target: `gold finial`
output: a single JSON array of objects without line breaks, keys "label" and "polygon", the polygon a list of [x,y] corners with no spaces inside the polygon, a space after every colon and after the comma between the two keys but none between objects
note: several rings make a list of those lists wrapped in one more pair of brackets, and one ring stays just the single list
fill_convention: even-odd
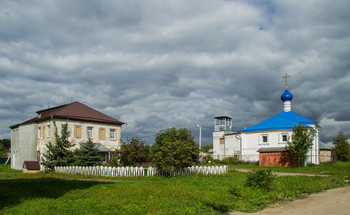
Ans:
[{"label": "gold finial", "polygon": [[287,80],[290,76],[286,73],[285,74],[282,78],[285,79],[286,88],[285,86],[286,90],[288,86],[287,85]]}]

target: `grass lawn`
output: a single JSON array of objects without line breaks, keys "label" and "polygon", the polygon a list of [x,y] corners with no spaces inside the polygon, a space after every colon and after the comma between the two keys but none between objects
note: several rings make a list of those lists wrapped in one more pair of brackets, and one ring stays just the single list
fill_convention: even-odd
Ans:
[{"label": "grass lawn", "polygon": [[8,165],[0,165],[0,214],[221,214],[219,212],[237,210],[251,212],[261,210],[269,204],[291,200],[297,198],[301,198],[308,194],[345,185],[343,178],[350,175],[350,163],[338,163],[328,166],[315,166],[312,173],[327,171],[332,177],[315,177],[299,176],[277,177],[273,186],[273,190],[269,192],[257,188],[243,187],[248,173],[234,172],[221,176],[185,176],[169,178],[159,177],[103,177],[61,174],[53,173],[24,174],[20,171],[10,170]]}]

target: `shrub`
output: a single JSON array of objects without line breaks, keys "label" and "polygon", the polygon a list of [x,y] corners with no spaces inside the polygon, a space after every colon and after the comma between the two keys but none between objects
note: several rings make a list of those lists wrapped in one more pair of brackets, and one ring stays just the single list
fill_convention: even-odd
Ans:
[{"label": "shrub", "polygon": [[233,164],[237,164],[239,161],[239,157],[237,156],[233,156],[235,157],[228,157],[222,160],[222,163],[226,165]]},{"label": "shrub", "polygon": [[255,187],[259,188],[263,190],[267,190],[268,191],[272,189],[272,186],[275,180],[275,176],[272,173],[271,169],[266,169],[268,170],[253,170],[253,172],[249,173],[247,177],[245,186],[251,187]]},{"label": "shrub", "polygon": [[156,136],[155,143],[152,148],[151,154],[153,159],[153,163],[157,170],[166,175],[171,175],[173,172],[180,171],[184,168],[194,165],[199,164],[199,148],[196,144],[192,136],[191,132],[187,129],[181,129],[172,128],[160,131]]},{"label": "shrub", "polygon": [[136,166],[138,162],[139,163],[143,163],[151,161],[150,160],[150,155],[151,147],[144,141],[137,137],[132,137],[130,140],[128,137],[127,141],[122,143],[120,150],[116,151],[115,155],[119,161],[119,163],[123,166]]}]

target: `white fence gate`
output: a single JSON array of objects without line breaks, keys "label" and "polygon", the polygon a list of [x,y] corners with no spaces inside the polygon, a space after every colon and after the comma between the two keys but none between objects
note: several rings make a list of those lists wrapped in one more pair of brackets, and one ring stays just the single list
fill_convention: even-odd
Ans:
[{"label": "white fence gate", "polygon": [[[87,167],[81,166],[62,166],[64,167],[58,166],[60,167],[55,167],[55,172],[59,173],[74,174],[92,175],[99,176],[114,176],[118,177],[119,176],[123,177],[140,176],[150,176],[159,175],[157,169],[153,167],[146,168],[140,167],[117,167],[91,166]],[[182,171],[171,174],[174,176],[186,174],[202,174],[206,175],[211,174],[216,175],[225,174],[228,172],[228,168],[225,164],[224,166],[194,166],[186,168]]]}]

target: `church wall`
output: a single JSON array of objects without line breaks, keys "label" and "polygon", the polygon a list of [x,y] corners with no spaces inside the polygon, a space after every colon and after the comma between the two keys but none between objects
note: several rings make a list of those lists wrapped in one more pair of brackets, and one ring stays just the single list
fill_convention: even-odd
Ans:
[{"label": "church wall", "polygon": [[316,125],[312,124],[314,125],[309,124],[308,126],[312,127],[316,131],[316,135],[314,139],[312,149],[307,153],[308,157],[308,163],[319,164],[320,162],[319,142],[319,131]]},{"label": "church wall", "polygon": [[[291,140],[292,130],[288,130],[265,131],[247,132],[242,133],[242,160],[249,161],[259,161],[259,153],[256,151],[260,148],[286,147],[287,141],[282,141],[282,135],[288,135],[289,140]],[[319,140],[318,129],[313,125],[308,125],[315,128],[317,134],[313,142],[313,146],[311,150],[307,153],[308,157],[308,163],[319,164]],[[267,143],[262,141],[262,136],[266,135],[268,139]]]},{"label": "church wall", "polygon": [[[246,132],[242,133],[242,159],[246,161],[259,161],[259,153],[256,151],[261,148],[276,147],[285,147],[287,142],[283,140],[282,135],[286,135],[289,137],[291,136],[292,132],[291,130],[278,130],[276,131],[264,131],[250,132]],[[267,142],[263,142],[263,136],[267,136]]]}]

